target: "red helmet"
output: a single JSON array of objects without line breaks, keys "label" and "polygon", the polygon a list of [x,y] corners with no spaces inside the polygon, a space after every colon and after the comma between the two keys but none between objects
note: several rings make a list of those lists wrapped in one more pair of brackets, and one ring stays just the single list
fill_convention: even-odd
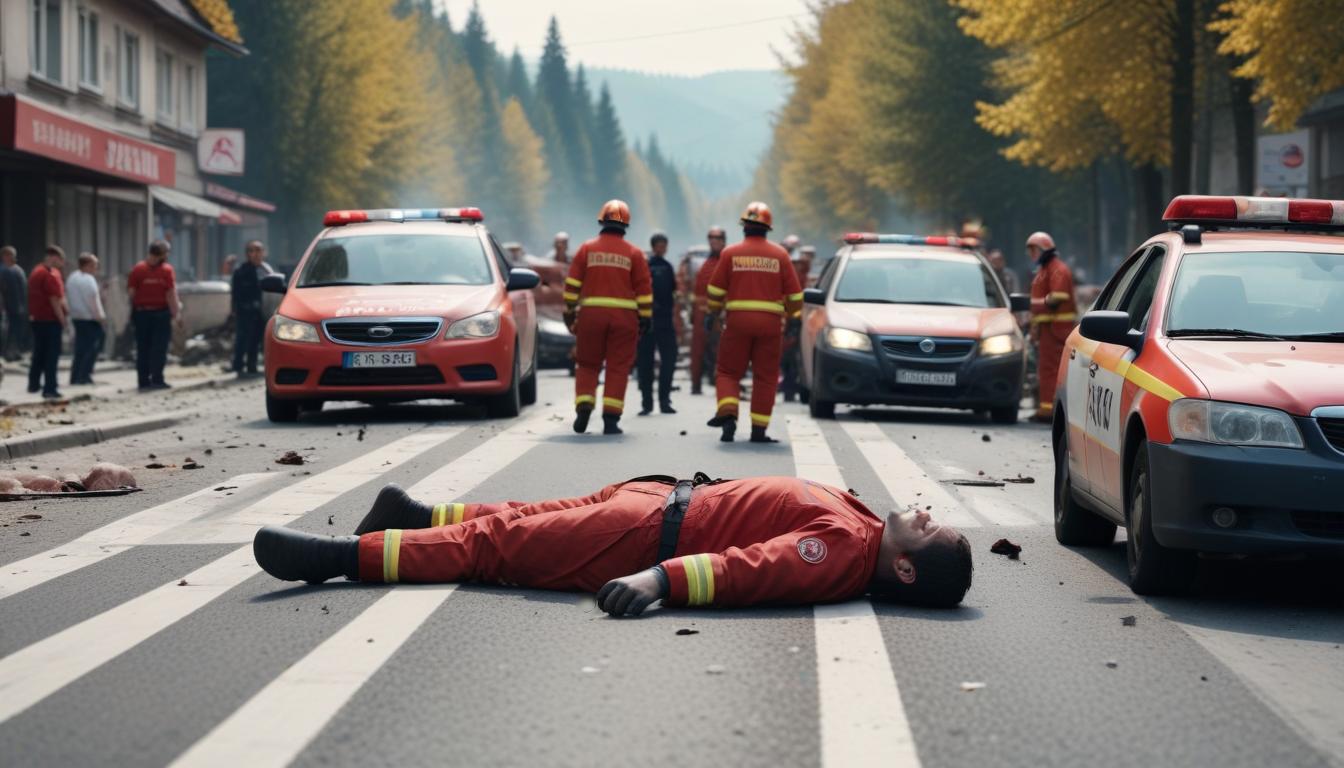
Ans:
[{"label": "red helmet", "polygon": [[1038,231],[1027,237],[1026,244],[1028,247],[1033,246],[1039,247],[1043,250],[1050,250],[1056,247],[1052,237],[1047,233],[1043,231]]},{"label": "red helmet", "polygon": [[617,199],[607,201],[602,207],[597,220],[599,224],[626,227],[630,225],[631,217],[629,207],[624,201]]},{"label": "red helmet", "polygon": [[748,204],[745,211],[739,221],[744,225],[755,225],[762,226],[768,230],[772,229],[772,214],[768,205],[762,202],[755,201]]}]

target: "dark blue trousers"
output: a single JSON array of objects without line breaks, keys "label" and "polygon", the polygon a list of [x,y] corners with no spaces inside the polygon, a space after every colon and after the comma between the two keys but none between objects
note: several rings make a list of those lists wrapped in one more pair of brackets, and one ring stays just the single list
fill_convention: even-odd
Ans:
[{"label": "dark blue trousers", "polygon": [[55,321],[32,321],[31,328],[33,339],[33,349],[29,375],[28,390],[34,392],[40,388],[44,394],[58,394],[57,377],[57,367],[62,345],[62,324]]},{"label": "dark blue trousers", "polygon": [[136,359],[138,379],[138,385],[143,388],[153,384],[162,384],[168,349],[171,339],[171,317],[167,308],[156,310],[135,310],[133,314],[136,342]]},{"label": "dark blue trousers", "polygon": [[637,361],[638,379],[644,406],[650,406],[653,401],[654,357],[656,352],[659,360],[658,383],[659,403],[670,403],[671,389],[678,356],[677,340],[674,328],[670,324],[665,327],[655,326],[639,340],[637,348]]}]

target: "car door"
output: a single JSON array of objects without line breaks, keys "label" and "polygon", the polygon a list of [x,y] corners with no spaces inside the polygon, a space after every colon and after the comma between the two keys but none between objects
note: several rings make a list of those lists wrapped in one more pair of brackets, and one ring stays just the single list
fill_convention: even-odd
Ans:
[{"label": "car door", "polygon": [[[1125,373],[1138,355],[1131,347],[1114,344],[1097,344],[1090,367],[1087,424],[1088,469],[1091,480],[1090,493],[1119,513],[1123,510],[1124,487],[1122,452],[1127,406],[1136,394],[1136,386],[1126,382]],[[1130,314],[1132,330],[1141,331],[1145,328],[1166,253],[1165,245],[1153,245],[1139,262],[1132,278],[1110,308]]]},{"label": "car door", "polygon": [[[804,304],[800,334],[800,354],[802,366],[802,384],[810,388],[812,373],[812,359],[817,337],[823,332],[827,322],[826,306]],[[827,295],[838,271],[842,258],[843,251],[828,261],[820,274],[816,288]]]},{"label": "car door", "polygon": [[[519,290],[508,292],[508,299],[511,303],[518,332],[519,358],[521,371],[528,372],[536,353],[536,329],[537,323],[535,301],[532,291]],[[492,253],[497,262],[504,283],[507,287],[511,266],[492,234],[488,239]]]}]

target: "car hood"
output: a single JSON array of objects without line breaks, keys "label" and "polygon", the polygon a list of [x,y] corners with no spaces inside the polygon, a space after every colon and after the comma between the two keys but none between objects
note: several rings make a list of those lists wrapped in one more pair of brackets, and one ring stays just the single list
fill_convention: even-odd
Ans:
[{"label": "car hood", "polygon": [[1212,399],[1275,407],[1300,416],[1305,416],[1319,406],[1344,405],[1344,344],[1266,341],[1244,341],[1183,339],[1170,341],[1168,348],[1204,385]]},{"label": "car hood", "polygon": [[285,297],[279,311],[288,317],[309,322],[332,318],[355,317],[431,316],[454,320],[484,311],[491,307],[499,290],[498,285],[384,286],[339,286],[290,289]]},{"label": "car hood", "polygon": [[966,338],[980,338],[991,324],[1004,324],[1004,329],[996,332],[1008,332],[1015,326],[1008,311],[1003,308],[987,308],[906,304],[873,304],[857,302],[832,302],[827,309],[831,324],[880,335],[913,336],[936,336]]}]

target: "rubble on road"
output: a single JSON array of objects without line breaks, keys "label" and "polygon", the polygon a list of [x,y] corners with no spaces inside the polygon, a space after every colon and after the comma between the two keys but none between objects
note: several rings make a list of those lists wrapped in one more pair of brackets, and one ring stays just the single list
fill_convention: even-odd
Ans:
[{"label": "rubble on road", "polygon": [[1017,560],[1022,550],[1021,546],[1013,543],[1005,538],[1001,538],[992,545],[990,551],[995,554],[1005,555],[1010,559]]},{"label": "rubble on road", "polygon": [[59,495],[70,496],[116,495],[140,490],[133,475],[125,467],[105,462],[101,462],[94,465],[83,478],[73,473],[64,473],[59,480],[48,475],[24,472],[0,477],[0,501],[21,500]]},{"label": "rubble on road", "polygon": [[290,450],[275,460],[275,463],[285,465],[304,465],[308,459],[295,451]]}]

